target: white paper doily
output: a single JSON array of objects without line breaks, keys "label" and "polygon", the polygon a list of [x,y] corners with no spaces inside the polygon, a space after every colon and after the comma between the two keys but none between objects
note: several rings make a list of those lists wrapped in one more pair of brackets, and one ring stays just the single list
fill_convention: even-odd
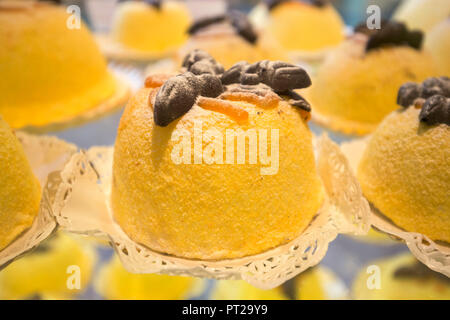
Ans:
[{"label": "white paper doily", "polygon": [[42,190],[42,196],[39,213],[34,220],[32,226],[23,233],[8,246],[0,251],[0,270],[5,267],[15,259],[35,247],[49,236],[56,229],[56,223],[52,213],[55,205],[54,200],[49,195],[49,189],[56,189],[60,186],[51,178],[51,172],[63,169],[65,165],[72,155],[76,154],[78,147],[53,137],[39,136],[30,135],[22,132],[16,132],[16,135],[22,144],[33,171],[40,183]]},{"label": "white paper doily", "polygon": [[74,156],[64,170],[58,173],[62,186],[54,195],[61,210],[54,212],[59,225],[68,231],[86,234],[108,237],[127,270],[134,273],[159,273],[221,279],[242,279],[259,288],[268,289],[275,287],[321,261],[327,251],[328,245],[340,233],[366,234],[370,226],[369,219],[370,209],[350,168],[345,157],[337,146],[325,135],[315,141],[318,169],[324,183],[327,195],[325,203],[307,229],[295,240],[260,254],[243,258],[217,261],[188,260],[155,252],[144,246],[133,242],[114,221],[108,201],[111,187],[113,147],[95,147],[85,152],[81,152]]},{"label": "white paper doily", "polygon": [[[408,232],[399,227],[381,213],[376,208],[372,207],[371,214],[371,221],[372,225],[381,231],[390,235],[404,242],[415,257],[431,269],[450,277],[450,245],[442,242],[435,242],[430,239],[426,235],[414,232]],[[349,160],[351,168],[355,173],[369,138],[363,138],[341,144],[341,151],[346,155]]]}]

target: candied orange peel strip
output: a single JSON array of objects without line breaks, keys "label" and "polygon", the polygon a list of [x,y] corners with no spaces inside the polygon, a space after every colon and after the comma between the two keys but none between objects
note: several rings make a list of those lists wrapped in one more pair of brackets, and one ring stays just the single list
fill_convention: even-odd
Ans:
[{"label": "candied orange peel strip", "polygon": [[156,96],[159,90],[159,87],[155,87],[157,88],[152,88],[152,89],[149,94],[148,99],[148,104],[152,109],[153,107],[153,103]]},{"label": "candied orange peel strip", "polygon": [[145,87],[148,88],[156,88],[161,87],[164,83],[166,81],[170,78],[172,77],[172,75],[166,74],[156,74],[148,76],[145,80]]},{"label": "candied orange peel strip", "polygon": [[305,110],[297,108],[298,109],[301,116],[304,121],[307,122],[311,119],[311,113]]},{"label": "candied orange peel strip", "polygon": [[253,93],[249,92],[233,91],[235,92],[225,92],[219,96],[219,99],[234,101],[242,101],[247,102],[266,109],[273,108],[277,106],[280,100],[279,96],[274,93],[269,92],[264,96],[259,96]]},{"label": "candied orange peel strip", "polygon": [[247,111],[224,100],[220,100],[215,98],[199,97],[197,104],[204,109],[225,114],[227,115],[239,123],[243,123],[247,121],[249,116]]}]

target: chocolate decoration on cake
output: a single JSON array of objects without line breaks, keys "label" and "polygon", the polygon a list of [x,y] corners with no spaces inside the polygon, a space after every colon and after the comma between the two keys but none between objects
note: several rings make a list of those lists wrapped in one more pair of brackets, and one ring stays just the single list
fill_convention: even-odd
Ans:
[{"label": "chocolate decoration on cake", "polygon": [[297,1],[302,2],[313,5],[319,7],[323,7],[328,4],[329,1],[327,0],[266,0],[265,3],[270,11],[271,10],[272,10],[279,5],[285,2],[292,1]]},{"label": "chocolate decoration on cake", "polygon": [[311,107],[309,103],[299,94],[296,92],[292,90],[289,90],[289,91],[282,93],[279,94],[284,95],[285,95],[291,99],[288,100],[289,104],[304,110],[308,112],[311,112]]},{"label": "chocolate decoration on cake", "polygon": [[223,88],[219,78],[216,76],[209,74],[204,74],[197,76],[190,72],[187,72],[171,78],[165,82],[156,95],[154,107],[154,120],[156,124],[163,127],[168,125],[173,121],[187,113],[195,103],[198,96],[212,97],[216,97],[223,92]]},{"label": "chocolate decoration on cake", "polygon": [[245,62],[237,63],[224,73],[223,67],[219,64],[207,53],[200,50],[194,50],[185,57],[182,64],[186,72],[170,78],[163,84],[156,95],[154,105],[154,121],[159,126],[166,126],[189,111],[195,103],[199,96],[216,98],[226,91],[238,90],[253,93],[264,97],[266,92],[272,91],[279,96],[286,96],[290,104],[309,112],[311,111],[309,103],[293,90],[307,87],[311,85],[311,79],[304,69],[295,65],[279,61],[273,61],[265,60],[252,64]]},{"label": "chocolate decoration on cake", "polygon": [[207,17],[196,21],[190,26],[188,30],[188,34],[193,35],[205,28],[215,24],[221,23],[225,21],[226,21],[226,15],[222,15]]},{"label": "chocolate decoration on cake", "polygon": [[204,51],[196,49],[187,54],[183,61],[182,66],[188,71],[198,75],[206,73],[217,75],[223,74],[224,70],[223,66],[219,63],[215,61],[213,57]]},{"label": "chocolate decoration on cake", "polygon": [[144,2],[150,5],[159,10],[161,9],[162,1],[163,0],[144,0]]},{"label": "chocolate decoration on cake", "polygon": [[450,98],[445,97],[441,95],[434,95],[426,100],[423,106],[419,115],[419,121],[429,124],[427,125],[444,124],[450,126]]},{"label": "chocolate decoration on cake", "polygon": [[398,92],[397,99],[397,104],[405,108],[407,108],[412,105],[414,104],[415,100],[421,97],[422,91],[421,85],[416,83],[411,82],[407,82],[401,86]]},{"label": "chocolate decoration on cake", "polygon": [[406,279],[405,278],[422,280],[429,279],[434,279],[445,282],[450,283],[450,278],[449,278],[442,274],[434,271],[430,269],[419,261],[417,261],[413,264],[400,267],[394,272],[394,277],[401,279]]},{"label": "chocolate decoration on cake", "polygon": [[236,33],[250,43],[255,44],[258,38],[258,35],[255,30],[253,26],[246,15],[244,13],[234,10],[230,10],[227,14],[204,18],[194,22],[188,30],[188,32],[191,36],[195,34],[203,29],[215,24],[217,24],[225,22],[229,22],[231,26],[235,29]]},{"label": "chocolate decoration on cake", "polygon": [[381,29],[369,29],[365,23],[358,25],[355,29],[355,33],[363,33],[369,37],[366,47],[366,52],[377,49],[389,46],[408,46],[417,50],[421,50],[423,39],[423,32],[416,30],[409,31],[404,23],[393,21],[382,21],[381,25]]},{"label": "chocolate decoration on cake", "polygon": [[295,65],[279,61],[274,61],[264,60],[253,64],[249,64],[244,62],[237,63],[222,75],[222,83],[224,84],[239,83],[249,85],[255,85],[259,83],[265,84],[272,88],[277,93],[283,93],[295,89],[299,89],[309,87],[311,84],[311,79],[304,69]]},{"label": "chocolate decoration on cake", "polygon": [[402,85],[398,92],[397,103],[405,108],[418,103],[421,104],[422,109],[419,115],[419,120],[429,125],[442,124],[446,124],[450,126],[450,78],[443,76],[445,77],[433,78],[428,78],[421,84],[409,82]]}]

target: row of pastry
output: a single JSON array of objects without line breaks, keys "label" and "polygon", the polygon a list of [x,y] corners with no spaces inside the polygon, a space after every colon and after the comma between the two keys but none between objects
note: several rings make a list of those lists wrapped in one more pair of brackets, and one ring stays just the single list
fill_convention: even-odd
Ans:
[{"label": "row of pastry", "polygon": [[[122,118],[115,147],[111,201],[115,220],[132,240],[155,251],[188,259],[227,259],[251,256],[288,243],[303,233],[324,203],[324,182],[317,172],[312,135],[307,124],[316,109],[330,127],[353,132],[355,122],[359,133],[373,131],[359,165],[357,176],[364,194],[371,205],[406,231],[421,233],[435,241],[450,242],[450,105],[450,82],[444,69],[436,67],[421,49],[422,34],[407,29],[402,23],[386,22],[379,31],[362,27],[329,57],[312,79],[304,69],[288,62],[261,60],[226,64],[206,51],[195,50],[187,52],[174,74],[154,74],[148,77],[144,87],[130,100]],[[74,30],[58,27],[58,12],[65,24],[66,14],[55,6],[33,3],[18,6],[0,3],[0,22],[5,21],[6,28],[0,28],[5,44],[0,50],[4,77],[0,81],[0,112],[6,121],[1,120],[0,164],[3,174],[0,178],[0,253],[31,226],[38,212],[41,191],[19,142],[6,122],[16,128],[71,116],[89,109],[114,91],[115,78],[108,72],[98,49],[86,29]],[[195,123],[202,121],[204,130],[212,129],[225,136],[227,130],[276,129],[279,134],[278,172],[270,176],[260,175],[262,164],[224,165],[215,157],[215,163],[181,164],[173,162],[173,150],[178,147],[175,133],[186,132],[194,137]],[[229,24],[240,36],[253,37],[247,18],[240,13],[220,17],[220,23]],[[48,29],[40,38],[34,19]],[[200,150],[211,150],[209,141],[205,138]],[[217,21],[208,21],[197,28],[216,26]],[[218,51],[228,58],[226,47]],[[48,19],[48,12],[54,13],[53,19]]]},{"label": "row of pastry", "polygon": [[[448,278],[432,271],[413,258],[410,254],[404,254],[380,260],[372,261],[355,275],[350,291],[336,274],[321,265],[314,267],[272,290],[260,290],[241,280],[220,280],[215,282],[212,287],[204,280],[188,277],[150,274],[131,274],[123,267],[117,257],[111,257],[96,270],[95,266],[99,258],[93,242],[76,236],[58,232],[39,246],[36,250],[12,264],[0,272],[0,300],[21,299],[71,299],[92,297],[115,300],[141,300],[155,299],[159,300],[184,299],[199,297],[226,300],[283,300],[287,299],[304,300],[346,299],[348,298],[369,300],[386,299],[437,299],[448,300],[450,296],[450,284]],[[77,266],[82,278],[75,289],[66,285],[74,271],[68,270],[68,266]],[[371,280],[375,276],[370,268],[378,267],[381,277],[376,281]]]}]

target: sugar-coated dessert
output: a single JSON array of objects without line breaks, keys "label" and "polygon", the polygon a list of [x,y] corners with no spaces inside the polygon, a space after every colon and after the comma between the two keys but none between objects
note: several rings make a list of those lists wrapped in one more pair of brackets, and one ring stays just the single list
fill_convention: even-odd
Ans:
[{"label": "sugar-coated dessert", "polygon": [[15,261],[0,272],[0,299],[71,299],[86,289],[91,277],[94,267],[96,257],[93,248],[79,238],[59,232],[40,244],[37,248],[20,259]]},{"label": "sugar-coated dessert", "polygon": [[115,78],[108,72],[106,63],[88,29],[81,23],[79,29],[76,21],[61,7],[48,3],[32,1],[0,1],[0,69],[2,75],[0,79],[0,113],[13,128],[28,126],[39,126],[66,120],[95,107],[113,95],[117,86]]},{"label": "sugar-coated dessert", "polygon": [[437,24],[450,16],[450,2],[447,0],[405,0],[399,7],[394,14],[393,19],[403,22],[410,28],[414,29],[418,29],[424,32],[428,32]]},{"label": "sugar-coated dessert", "polygon": [[418,31],[410,31],[402,24],[394,22],[384,22],[380,30],[369,30],[363,25],[356,28],[355,34],[329,55],[320,68],[311,88],[307,94],[317,116],[317,120],[330,128],[349,134],[366,134],[372,132],[386,115],[396,109],[394,102],[399,87],[404,83],[410,81],[423,81],[428,77],[438,75],[430,55],[421,49],[423,34]]},{"label": "sugar-coated dessert", "polygon": [[[340,298],[344,298],[346,289],[336,287],[336,277],[332,272],[325,268],[319,266],[309,269],[292,279],[286,282],[280,286],[270,290],[265,290],[259,289],[242,280],[221,280],[217,282],[211,295],[212,299],[221,300],[312,300],[323,300]],[[336,297],[328,293],[331,286],[335,286],[333,291],[340,291],[340,296]]]},{"label": "sugar-coated dessert", "polygon": [[359,165],[358,172],[358,178],[365,196],[374,207],[400,227],[407,231],[421,233],[434,240],[450,241],[450,80],[446,77],[428,79],[421,84],[407,83],[399,89],[398,102],[404,109],[393,112],[384,120],[373,134],[368,143]]},{"label": "sugar-coated dessert", "polygon": [[191,277],[162,275],[152,274],[133,274],[128,272],[123,266],[116,255],[113,259],[103,266],[96,281],[95,286],[97,292],[104,298],[110,300],[172,300],[187,299],[199,283],[199,280]]},{"label": "sugar-coated dessert", "polygon": [[222,15],[204,18],[193,23],[188,30],[190,37],[187,43],[181,48],[177,54],[178,65],[188,53],[196,49],[200,49],[210,54],[220,63],[225,67],[229,68],[237,62],[244,61],[251,63],[266,59],[273,60],[285,60],[285,55],[283,51],[276,41],[267,34],[259,32],[256,30],[245,14],[237,11],[231,11]]},{"label": "sugar-coated dessert", "polygon": [[370,268],[370,266],[363,268],[357,277],[353,284],[352,295],[354,299],[363,300],[450,300],[450,279],[444,275],[433,271],[414,258],[411,254],[402,254],[397,256],[389,258],[371,262],[370,265],[378,267],[379,269]]},{"label": "sugar-coated dessert", "polygon": [[185,4],[180,1],[171,1],[154,0],[150,1],[126,1],[119,4],[114,15],[112,31],[112,39],[125,46],[139,51],[150,52],[161,55],[174,50],[181,46],[187,39],[187,30],[190,24],[191,20],[190,14]]},{"label": "sugar-coated dessert", "polygon": [[41,196],[41,188],[37,179],[34,175],[23,150],[22,146],[7,123],[0,117],[0,222],[0,251],[6,247],[31,226],[39,211],[39,207]]},{"label": "sugar-coated dessert", "polygon": [[433,58],[439,70],[442,75],[450,76],[450,18],[447,19],[438,24],[426,34],[424,45],[425,49],[429,51]]},{"label": "sugar-coated dessert", "polygon": [[[316,168],[311,133],[307,125],[310,109],[308,103],[292,89],[310,86],[310,78],[302,68],[279,61],[263,61],[252,64],[240,62],[227,71],[205,52],[194,51],[184,59],[185,72],[173,77],[155,75],[146,79],[146,86],[129,103],[121,120],[115,146],[111,202],[115,219],[131,239],[153,250],[185,258],[200,259],[220,259],[244,257],[262,252],[293,240],[306,228],[322,204],[323,190]],[[257,139],[260,152],[257,156]]]},{"label": "sugar-coated dessert", "polygon": [[328,1],[320,0],[270,0],[266,2],[266,7],[269,12],[265,30],[273,35],[276,40],[278,40],[283,48],[290,51],[317,51],[336,46],[344,40],[344,23],[338,12]]}]

